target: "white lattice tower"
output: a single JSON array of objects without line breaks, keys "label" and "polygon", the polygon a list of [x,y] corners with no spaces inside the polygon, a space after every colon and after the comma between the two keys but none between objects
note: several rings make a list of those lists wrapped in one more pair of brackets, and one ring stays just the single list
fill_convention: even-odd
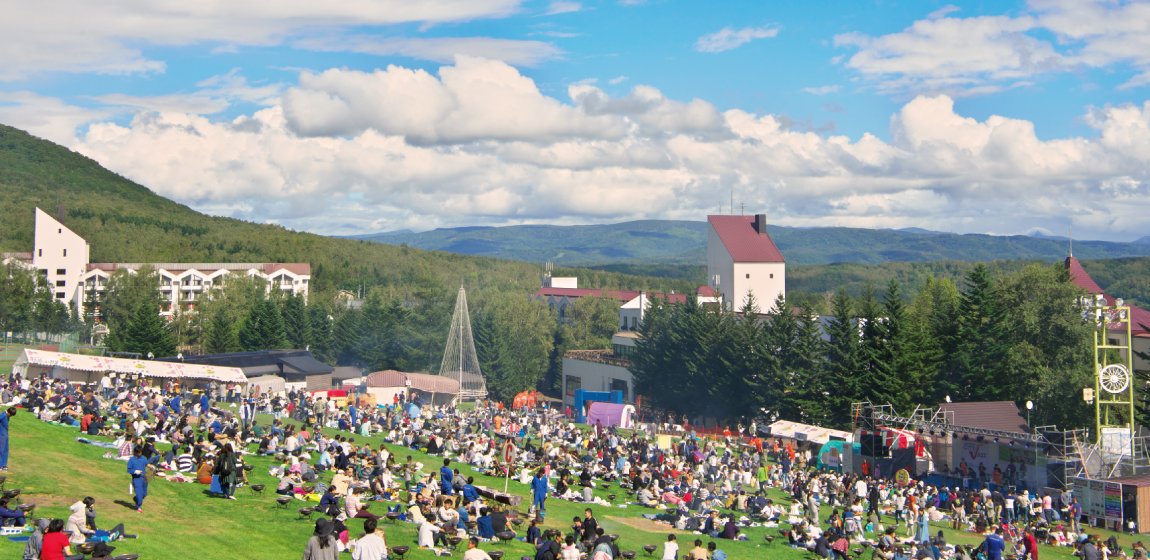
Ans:
[{"label": "white lattice tower", "polygon": [[459,381],[459,401],[485,398],[487,394],[484,378],[481,371],[475,347],[468,309],[465,289],[461,285],[453,313],[451,324],[439,375],[451,376]]}]

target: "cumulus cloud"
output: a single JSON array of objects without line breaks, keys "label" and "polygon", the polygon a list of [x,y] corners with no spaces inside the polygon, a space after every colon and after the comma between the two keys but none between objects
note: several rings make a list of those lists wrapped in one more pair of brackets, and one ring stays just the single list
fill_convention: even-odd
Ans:
[{"label": "cumulus cloud", "polygon": [[778,27],[768,26],[748,27],[737,29],[726,27],[716,32],[701,37],[696,41],[695,48],[698,52],[713,53],[724,52],[738,48],[754,40],[777,37],[779,31]]},{"label": "cumulus cloud", "polygon": [[1031,0],[1021,13],[1013,15],[957,17],[958,9],[952,6],[939,9],[901,31],[878,36],[845,32],[835,37],[834,45],[854,52],[838,61],[876,86],[879,91],[894,94],[945,93],[951,95],[979,95],[997,92],[1007,88],[1028,86],[1043,76],[1092,68],[1112,68],[1115,64],[1127,66],[1116,70],[1132,74],[1120,88],[1128,89],[1150,85],[1150,4],[1134,2],[1112,2],[1105,0]]},{"label": "cumulus cloud", "polygon": [[470,224],[610,221],[647,218],[700,219],[731,198],[769,213],[782,224],[872,227],[926,227],[945,230],[1023,232],[1036,227],[1062,231],[1071,219],[1080,235],[1126,238],[1145,235],[1145,217],[1150,211],[1150,103],[1094,108],[1083,118],[1095,134],[1051,140],[1038,139],[1031,122],[1004,116],[976,119],[956,113],[952,97],[916,96],[891,117],[890,142],[869,134],[856,138],[792,129],[781,116],[718,109],[703,100],[670,100],[654,87],[640,86],[614,97],[590,84],[572,85],[565,100],[544,95],[532,81],[504,62],[463,58],[435,74],[396,66],[372,74],[338,69],[306,75],[273,106],[224,122],[184,112],[141,112],[129,123],[97,122],[72,145],[87,155],[169,197],[206,210],[318,232],[346,233],[459,224],[460,215]]},{"label": "cumulus cloud", "polygon": [[353,0],[338,2],[317,2],[305,0],[286,0],[276,3],[272,11],[260,0],[238,0],[227,2],[157,2],[150,0],[126,0],[114,2],[92,2],[85,0],[55,0],[50,10],[38,3],[9,3],[0,19],[0,56],[5,62],[0,68],[0,80],[16,80],[44,71],[91,72],[115,74],[161,72],[166,68],[162,62],[148,59],[140,49],[141,45],[186,45],[203,42],[217,42],[230,48],[240,45],[273,45],[310,30],[417,22],[440,23],[506,16],[519,10],[521,0],[480,0],[465,2],[453,0],[431,0],[416,2],[404,0]]}]

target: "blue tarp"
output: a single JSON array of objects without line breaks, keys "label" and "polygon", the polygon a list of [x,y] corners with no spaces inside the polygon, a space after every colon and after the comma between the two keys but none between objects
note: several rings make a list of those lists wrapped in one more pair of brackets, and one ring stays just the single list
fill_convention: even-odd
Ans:
[{"label": "blue tarp", "polygon": [[405,410],[406,413],[409,418],[418,418],[421,414],[421,408],[414,403],[408,403]]}]

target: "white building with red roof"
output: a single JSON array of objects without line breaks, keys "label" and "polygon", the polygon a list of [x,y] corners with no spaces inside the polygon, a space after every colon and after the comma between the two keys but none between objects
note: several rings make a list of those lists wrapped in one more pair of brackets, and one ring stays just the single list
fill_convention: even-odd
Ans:
[{"label": "white building with red roof", "polygon": [[[1130,309],[1132,347],[1135,353],[1133,361],[1135,370],[1140,371],[1150,371],[1150,361],[1140,358],[1137,354],[1150,355],[1150,311],[1134,305],[1129,305]],[[1070,255],[1064,263],[1074,284],[1092,296],[1099,296],[1103,298],[1107,306],[1115,306],[1119,304],[1118,298],[1104,292],[1100,286],[1089,276],[1078,259]],[[1118,344],[1125,341],[1125,328],[1111,328],[1108,334],[1108,342],[1112,344]]]},{"label": "white building with red roof", "polygon": [[779,296],[785,294],[785,259],[768,233],[765,213],[753,216],[739,215],[708,215],[707,264],[708,274],[711,284],[721,294],[724,308],[728,310],[740,310],[748,295],[753,294],[758,312],[764,313],[770,310]]},{"label": "white building with red roof", "polygon": [[[133,274],[145,265],[141,263],[89,263],[89,243],[38,207],[35,211],[34,249],[30,254],[5,254],[5,261],[17,262],[26,267],[37,271],[46,278],[56,300],[66,304],[78,314],[83,310],[85,299],[94,295],[98,298],[106,289],[108,280],[116,270],[126,270]],[[310,263],[152,263],[160,278],[159,290],[164,298],[160,314],[169,317],[177,311],[194,311],[198,302],[203,300],[212,287],[221,283],[223,278],[235,275],[255,277],[266,282],[268,294],[274,290],[282,293],[307,297],[311,275]]]}]

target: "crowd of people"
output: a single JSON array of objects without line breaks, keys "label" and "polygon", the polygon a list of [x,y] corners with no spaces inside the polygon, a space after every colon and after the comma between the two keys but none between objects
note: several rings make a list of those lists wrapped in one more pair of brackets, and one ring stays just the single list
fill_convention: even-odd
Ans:
[{"label": "crowd of people", "polygon": [[[489,558],[483,547],[512,533],[535,547],[537,560],[619,559],[619,547],[594,516],[594,509],[625,502],[647,510],[644,517],[677,533],[695,533],[694,546],[681,551],[674,532],[663,542],[663,559],[725,560],[724,541],[745,540],[749,527],[777,528],[779,541],[826,558],[849,558],[860,545],[885,560],[919,558],[973,560],[981,555],[993,560],[1006,556],[1038,558],[1037,543],[1076,547],[1085,560],[1126,554],[1113,538],[1108,542],[1082,532],[1078,522],[1081,511],[1073,497],[996,489],[941,487],[815,468],[809,450],[781,440],[754,438],[754,431],[705,438],[684,430],[669,448],[656,445],[654,424],[625,433],[612,428],[578,426],[560,411],[543,408],[514,410],[485,405],[463,411],[452,407],[411,406],[400,397],[382,407],[355,401],[343,406],[301,391],[247,395],[213,383],[191,391],[174,380],[155,385],[135,377],[108,378],[89,386],[49,378],[23,379],[14,374],[2,390],[6,402],[15,402],[41,420],[76,426],[85,442],[109,448],[106,457],[125,461],[137,510],[144,511],[149,483],[157,477],[179,482],[196,481],[211,485],[212,494],[226,499],[247,482],[251,454],[271,457],[276,494],[310,504],[319,517],[303,554],[304,560],[335,558],[346,549],[354,560],[380,560],[390,550],[379,520],[382,516],[416,525],[416,545],[438,553],[463,547],[466,560]],[[54,550],[61,531],[68,535],[68,546],[123,539],[123,527],[98,533],[93,517],[39,524],[29,544]],[[531,496],[529,510],[522,516],[508,496],[478,485],[459,469],[466,464],[475,472],[515,478]],[[568,531],[544,530],[549,498],[585,504],[584,516],[573,519]],[[950,545],[930,524],[988,536],[979,548]],[[436,465],[424,465],[402,450],[417,449],[439,458]],[[507,441],[515,441],[513,467],[499,459]],[[617,484],[621,500],[605,499],[604,488]],[[388,443],[372,446],[361,442],[376,435]],[[361,520],[363,530],[352,537],[351,520]],[[7,415],[0,415],[0,436],[6,436]],[[6,459],[6,437],[1,437],[0,460]],[[1135,546],[1129,556],[1145,557],[1145,549]],[[0,501],[0,518],[4,518],[8,505]]]}]

